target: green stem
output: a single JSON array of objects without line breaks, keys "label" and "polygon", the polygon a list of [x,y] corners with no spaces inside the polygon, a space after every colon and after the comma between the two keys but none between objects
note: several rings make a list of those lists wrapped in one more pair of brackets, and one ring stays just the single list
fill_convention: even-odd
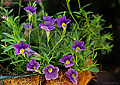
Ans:
[{"label": "green stem", "polygon": [[50,51],[49,40],[49,36],[47,36],[47,45]]},{"label": "green stem", "polygon": [[22,0],[19,0],[19,9],[18,16],[20,16],[21,8],[21,6]]},{"label": "green stem", "polygon": [[80,0],[78,0],[79,9],[81,10]]},{"label": "green stem", "polygon": [[73,19],[76,23],[77,25],[78,30],[79,29],[79,25],[77,21],[76,20],[73,15],[70,7],[69,2],[70,1],[66,0],[67,6],[70,14]]},{"label": "green stem", "polygon": [[44,16],[44,7],[41,2],[40,7],[41,5],[41,11],[40,16]]},{"label": "green stem", "polygon": [[1,9],[0,17],[0,21],[1,19],[1,14],[3,10],[2,7],[3,9],[3,0],[1,0],[1,8],[0,11]]},{"label": "green stem", "polygon": [[[28,15],[29,21],[29,26],[32,26],[30,24],[31,18],[32,17]],[[29,30],[29,46],[30,44],[30,38],[31,30]]]},{"label": "green stem", "polygon": [[32,15],[32,19],[31,28],[33,24],[33,17]]},{"label": "green stem", "polygon": [[75,22],[77,23],[77,22],[72,14],[72,12],[70,8],[69,2],[66,0],[67,6],[70,14]]},{"label": "green stem", "polygon": [[86,22],[90,31],[91,32],[97,37],[98,37],[93,31],[90,27],[90,25],[87,15],[87,13],[85,14]]},{"label": "green stem", "polygon": [[31,32],[29,30],[29,46],[30,44],[30,36]]},{"label": "green stem", "polygon": [[40,49],[40,38],[39,33],[39,29],[37,29],[38,33],[38,37],[39,47]]},{"label": "green stem", "polygon": [[25,54],[22,54],[27,61],[29,62],[30,61],[26,58]]},{"label": "green stem", "polygon": [[[50,54],[56,47],[63,39],[66,32],[66,28],[63,28],[62,38],[61,36],[61,38],[53,48],[48,54],[47,56],[51,55]],[[50,62],[53,57],[52,56],[49,60],[49,62]]]},{"label": "green stem", "polygon": [[38,70],[35,71],[41,74],[44,74],[42,73]]}]

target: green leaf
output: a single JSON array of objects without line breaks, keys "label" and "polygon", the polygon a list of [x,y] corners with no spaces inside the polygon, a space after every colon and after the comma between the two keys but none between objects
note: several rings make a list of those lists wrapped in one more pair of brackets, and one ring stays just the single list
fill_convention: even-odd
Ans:
[{"label": "green leaf", "polygon": [[92,67],[88,69],[88,71],[95,72],[99,72],[99,69],[96,67]]},{"label": "green leaf", "polygon": [[31,59],[40,60],[42,59],[38,57],[31,57]]},{"label": "green leaf", "polygon": [[42,52],[43,54],[46,58],[47,63],[49,64],[49,58],[45,52]]},{"label": "green leaf", "polygon": [[4,33],[3,34],[10,38],[14,39],[15,38],[11,35],[7,33],[2,32]]},{"label": "green leaf", "polygon": [[78,71],[78,67],[77,67],[76,63],[72,66],[74,66],[75,71]]},{"label": "green leaf", "polygon": [[15,57],[8,57],[10,58],[5,58],[1,60],[0,61],[1,62],[5,61],[10,60]]},{"label": "green leaf", "polygon": [[14,9],[11,9],[8,14],[9,14],[14,11],[12,10]]},{"label": "green leaf", "polygon": [[4,53],[12,49],[14,47],[11,45],[6,48],[5,49],[3,53]]},{"label": "green leaf", "polygon": [[9,64],[12,64],[18,63],[23,61],[25,60],[23,60],[16,60],[18,61],[14,61]]},{"label": "green leaf", "polygon": [[91,5],[93,3],[90,3],[86,5],[81,8],[83,9]]},{"label": "green leaf", "polygon": [[23,38],[22,38],[18,41],[22,41],[26,42],[27,41]]},{"label": "green leaf", "polygon": [[0,41],[4,42],[6,42],[15,41],[13,39],[4,39]]},{"label": "green leaf", "polygon": [[19,17],[20,16],[16,16],[14,19],[15,22]]},{"label": "green leaf", "polygon": [[97,51],[94,56],[94,60],[95,59],[97,55]]},{"label": "green leaf", "polygon": [[89,60],[89,58],[85,61],[84,66],[84,67],[88,64]]}]

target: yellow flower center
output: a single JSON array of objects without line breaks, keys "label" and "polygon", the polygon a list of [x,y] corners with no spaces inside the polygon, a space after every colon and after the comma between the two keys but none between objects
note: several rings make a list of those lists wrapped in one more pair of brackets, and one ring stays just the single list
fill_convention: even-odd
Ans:
[{"label": "yellow flower center", "polygon": [[72,77],[75,78],[75,74],[73,72]]},{"label": "yellow flower center", "polygon": [[26,51],[23,49],[24,48],[20,49],[20,53],[24,53]]},{"label": "yellow flower center", "polygon": [[64,23],[62,23],[62,26],[66,26],[66,24]]},{"label": "yellow flower center", "polygon": [[35,66],[32,68],[35,69],[37,67]]},{"label": "yellow flower center", "polygon": [[66,64],[70,64],[70,61],[68,60],[67,59]]},{"label": "yellow flower center", "polygon": [[49,68],[48,71],[49,72],[51,73],[52,72],[52,68]]},{"label": "yellow flower center", "polygon": [[76,50],[80,50],[80,47],[76,47]]}]

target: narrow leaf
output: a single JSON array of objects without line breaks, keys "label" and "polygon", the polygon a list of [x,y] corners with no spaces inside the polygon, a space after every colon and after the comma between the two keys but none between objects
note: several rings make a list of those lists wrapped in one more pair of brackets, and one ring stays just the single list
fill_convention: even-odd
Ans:
[{"label": "narrow leaf", "polygon": [[25,60],[23,60],[16,60],[18,61],[14,61],[9,64],[12,64],[18,63],[23,61]]},{"label": "narrow leaf", "polygon": [[14,39],[15,38],[11,35],[7,33],[2,33],[5,35],[10,38]]},{"label": "narrow leaf", "polygon": [[90,67],[92,68],[88,69],[88,71],[95,72],[99,72],[99,69],[96,67]]},{"label": "narrow leaf", "polygon": [[4,42],[6,42],[15,41],[13,39],[4,39],[0,41]]},{"label": "narrow leaf", "polygon": [[13,48],[11,44],[10,46],[9,46],[6,48],[5,49],[3,53],[4,53],[12,49]]}]

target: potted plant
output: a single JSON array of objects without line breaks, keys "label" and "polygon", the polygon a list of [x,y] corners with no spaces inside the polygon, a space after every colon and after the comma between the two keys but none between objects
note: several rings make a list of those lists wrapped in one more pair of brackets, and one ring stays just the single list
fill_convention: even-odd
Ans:
[{"label": "potted plant", "polygon": [[[4,50],[2,54],[3,55],[4,53],[7,57],[8,58],[4,58],[4,56],[2,56],[0,61],[4,62],[9,59],[9,66],[7,66],[7,68],[9,67],[13,74],[26,74],[30,76],[39,73],[40,77],[42,74],[42,77],[41,84],[50,85],[48,84],[55,85],[60,83],[63,85],[69,84],[72,85],[72,84],[85,85],[93,78],[94,78],[93,73],[95,72],[99,72],[98,64],[96,59],[98,50],[105,50],[108,52],[110,52],[113,45],[109,44],[111,43],[106,40],[112,40],[112,34],[110,33],[104,33],[106,32],[101,33],[101,31],[111,27],[104,27],[105,20],[101,18],[103,16],[96,15],[95,16],[93,12],[86,12],[84,9],[87,5],[83,7],[80,6],[80,4],[79,0],[78,1],[80,11],[78,11],[72,12],[70,8],[70,0],[66,0],[66,2],[69,12],[67,11],[63,11],[56,14],[52,16],[50,16],[44,11],[44,7],[42,3],[43,2],[37,0],[37,2],[29,2],[27,7],[24,7],[24,11],[26,11],[28,17],[25,21],[25,22],[20,23],[20,19],[24,19],[24,16],[21,17],[17,16],[15,17],[11,15],[11,16],[8,15],[12,10],[9,13],[5,8],[1,7],[1,8],[4,12],[2,15],[3,23],[5,23],[9,29],[11,29],[10,33],[5,32],[1,33],[6,37],[0,41],[3,42],[1,46]],[[36,12],[37,6],[36,8],[37,3],[38,3],[41,7],[40,13],[36,13],[37,11]],[[65,15],[69,13],[72,18],[70,19]],[[7,80],[3,82],[3,83],[7,82],[11,80]],[[0,77],[3,80],[4,75]],[[39,75],[37,79],[38,80],[39,79]],[[33,74],[28,74],[28,73],[32,73]]]}]

